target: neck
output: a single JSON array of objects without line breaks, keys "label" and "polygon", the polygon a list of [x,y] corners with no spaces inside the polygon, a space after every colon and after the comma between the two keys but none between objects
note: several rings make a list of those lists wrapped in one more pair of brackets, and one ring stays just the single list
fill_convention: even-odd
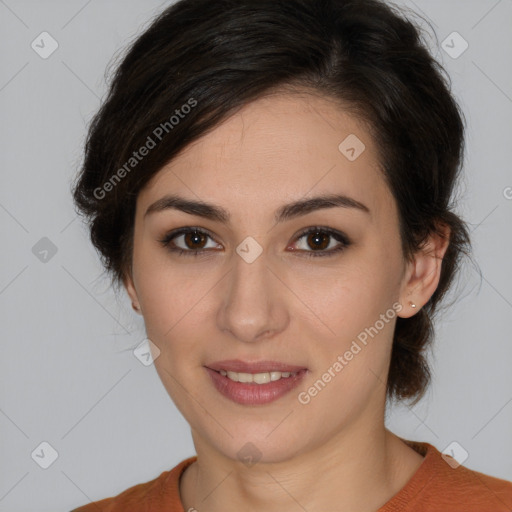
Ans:
[{"label": "neck", "polygon": [[185,510],[217,512],[228,510],[258,511],[263,509],[269,512],[287,510],[292,507],[312,512],[323,510],[374,512],[392,498],[409,480],[424,459],[385,428],[383,423],[377,428],[365,429],[357,425],[334,436],[327,442],[311,450],[300,453],[287,460],[277,462],[259,462],[250,467],[224,456],[210,446],[193,431],[194,442],[198,456],[197,461],[188,468],[182,476],[180,493]]}]

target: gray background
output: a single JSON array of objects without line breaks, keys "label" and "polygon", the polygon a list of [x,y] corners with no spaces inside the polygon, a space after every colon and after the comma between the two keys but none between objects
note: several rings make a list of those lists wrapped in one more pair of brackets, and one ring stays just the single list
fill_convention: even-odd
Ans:
[{"label": "gray background", "polygon": [[[89,501],[115,495],[128,487],[153,478],[194,453],[188,426],[163,389],[153,366],[144,367],[131,351],[145,336],[141,318],[133,313],[126,296],[116,299],[71,202],[70,183],[80,163],[86,127],[105,92],[104,72],[112,56],[132,40],[168,2],[124,0],[62,0],[48,1],[0,0],[1,63],[0,70],[1,141],[0,225],[3,233],[0,255],[0,297],[2,353],[0,360],[0,511],[65,511]],[[469,453],[465,466],[512,481],[512,347],[510,331],[512,316],[511,224],[512,218],[511,130],[512,110],[512,0],[447,1],[405,0],[399,3],[422,13],[432,22],[439,41],[429,40],[434,53],[447,67],[468,122],[466,176],[460,190],[459,211],[470,224],[482,280],[473,266],[465,267],[458,287],[452,295],[458,302],[440,318],[433,354],[434,381],[426,397],[414,408],[402,406],[389,410],[388,427],[402,437],[430,442],[442,451],[455,440]],[[30,46],[43,30],[49,32],[60,47],[44,60]],[[470,46],[459,58],[451,58],[441,44],[454,30],[461,34]],[[58,452],[58,457],[48,469],[42,469],[30,455],[45,440]],[[461,48],[459,40],[447,39],[455,51]],[[48,238],[58,252],[41,252],[49,246]]]}]

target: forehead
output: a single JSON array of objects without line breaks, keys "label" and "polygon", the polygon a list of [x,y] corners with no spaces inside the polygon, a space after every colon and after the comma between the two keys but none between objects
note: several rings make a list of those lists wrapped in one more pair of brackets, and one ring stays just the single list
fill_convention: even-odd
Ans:
[{"label": "forehead", "polygon": [[219,204],[230,210],[245,212],[250,201],[252,208],[265,212],[272,211],[285,202],[319,194],[342,193],[351,196],[367,205],[372,211],[383,208],[390,198],[382,173],[377,149],[364,123],[343,109],[332,100],[315,95],[278,93],[251,102],[201,138],[185,148],[167,165],[158,172],[139,195],[138,203],[142,209],[165,193],[170,192]]}]

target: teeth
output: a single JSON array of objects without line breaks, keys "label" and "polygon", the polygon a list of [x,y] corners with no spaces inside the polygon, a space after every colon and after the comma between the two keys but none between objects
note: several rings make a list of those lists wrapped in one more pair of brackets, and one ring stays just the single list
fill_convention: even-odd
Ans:
[{"label": "teeth", "polygon": [[276,371],[252,374],[250,373],[245,373],[220,370],[219,373],[224,376],[226,376],[231,380],[236,382],[249,383],[264,384],[272,381],[276,381],[282,378],[287,378],[291,376],[293,377],[298,372],[282,372]]}]

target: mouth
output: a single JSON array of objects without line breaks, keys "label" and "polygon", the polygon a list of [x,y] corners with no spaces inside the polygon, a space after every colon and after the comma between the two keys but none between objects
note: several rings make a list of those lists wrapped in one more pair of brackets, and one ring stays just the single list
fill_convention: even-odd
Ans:
[{"label": "mouth", "polygon": [[238,360],[230,360],[208,364],[205,368],[210,376],[215,388],[225,397],[236,403],[246,405],[257,405],[266,404],[278,399],[287,394],[299,384],[307,373],[308,368],[271,361],[265,361],[250,363]]},{"label": "mouth", "polygon": [[228,378],[234,382],[250,383],[254,383],[259,385],[277,381],[284,378],[294,377],[299,372],[283,372],[277,371],[254,373],[256,374],[249,373],[228,371],[224,370],[220,370],[219,373],[223,376]]}]

